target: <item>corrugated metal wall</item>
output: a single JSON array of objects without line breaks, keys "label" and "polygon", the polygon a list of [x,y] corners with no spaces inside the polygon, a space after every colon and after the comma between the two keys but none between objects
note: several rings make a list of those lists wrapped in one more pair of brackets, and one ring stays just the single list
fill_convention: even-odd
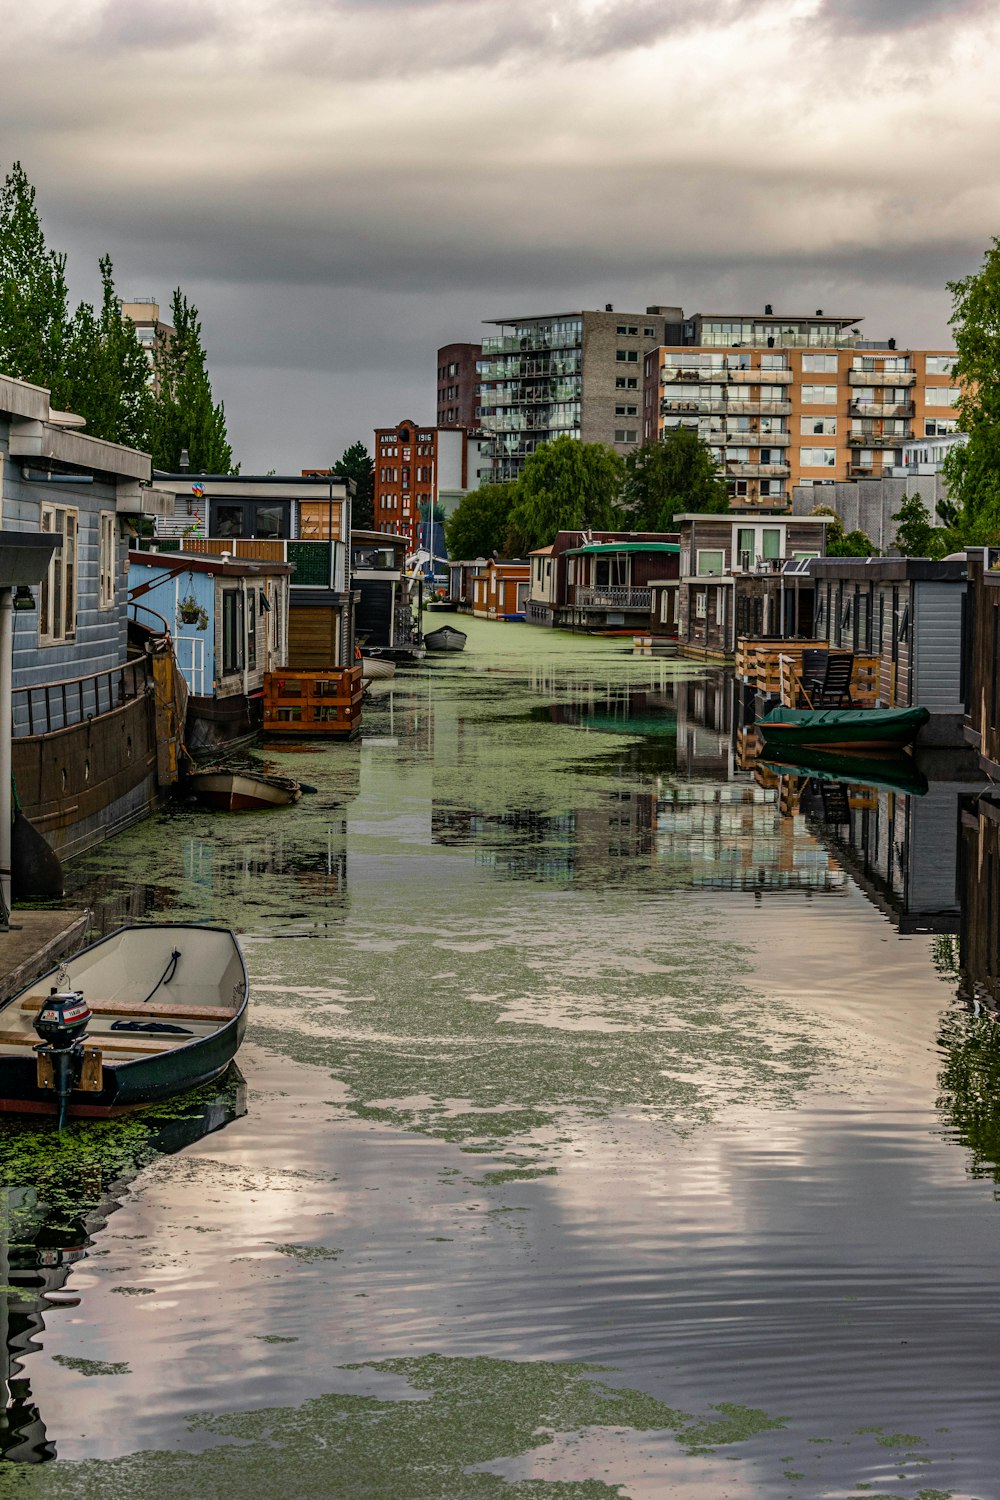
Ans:
[{"label": "corrugated metal wall", "polygon": [[960,675],[962,655],[961,628],[961,603],[965,585],[916,580],[911,585],[915,596],[911,613],[911,641],[914,654],[913,673],[913,704],[925,706],[932,713],[962,714],[963,706],[960,690]]}]

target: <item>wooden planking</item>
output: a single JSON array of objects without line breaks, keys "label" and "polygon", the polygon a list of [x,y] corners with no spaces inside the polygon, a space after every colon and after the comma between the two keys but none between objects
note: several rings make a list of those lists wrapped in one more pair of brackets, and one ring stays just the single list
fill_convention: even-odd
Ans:
[{"label": "wooden planking", "polygon": [[[222,1022],[231,1018],[236,1013],[229,1008],[177,1005],[154,1003],[108,1001],[89,1003],[93,1015],[116,1015],[141,1017],[146,1016],[192,1020],[214,1020]],[[48,996],[31,996],[21,1001],[20,1006],[22,1010],[38,1010]]]},{"label": "wooden planking", "polygon": [[[163,1039],[147,1037],[134,1042],[108,1040],[102,1035],[98,1038],[87,1038],[103,1052],[113,1051],[144,1054],[165,1052],[197,1038],[172,1036]],[[17,1032],[0,1032],[0,1048],[29,1046],[33,1048],[39,1044],[33,1034]]]}]

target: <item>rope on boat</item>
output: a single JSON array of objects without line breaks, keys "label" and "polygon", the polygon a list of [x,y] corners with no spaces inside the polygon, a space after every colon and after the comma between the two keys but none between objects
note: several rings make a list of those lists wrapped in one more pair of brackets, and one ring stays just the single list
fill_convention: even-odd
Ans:
[{"label": "rope on boat", "polygon": [[153,988],[142,1003],[148,1003],[161,986],[170,982],[175,974],[181,954],[180,950],[174,949],[163,973]]}]

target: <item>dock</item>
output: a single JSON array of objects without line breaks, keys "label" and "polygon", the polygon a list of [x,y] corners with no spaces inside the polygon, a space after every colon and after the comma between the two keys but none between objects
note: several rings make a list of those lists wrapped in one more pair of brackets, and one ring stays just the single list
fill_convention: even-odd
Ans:
[{"label": "dock", "polygon": [[11,913],[11,929],[0,933],[0,1004],[52,966],[78,949],[83,941],[91,915],[85,910],[15,910]]}]

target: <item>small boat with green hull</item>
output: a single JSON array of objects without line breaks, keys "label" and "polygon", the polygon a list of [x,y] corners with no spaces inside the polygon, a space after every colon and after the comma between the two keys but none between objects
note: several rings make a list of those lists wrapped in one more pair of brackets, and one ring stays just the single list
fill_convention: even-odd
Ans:
[{"label": "small boat with green hull", "polygon": [[767,748],[806,747],[825,750],[844,749],[855,751],[901,749],[911,744],[930,716],[924,707],[899,709],[798,709],[777,706],[755,724]]},{"label": "small boat with green hull", "polygon": [[911,756],[903,750],[885,751],[877,755],[841,750],[822,750],[811,747],[801,749],[765,751],[758,761],[774,772],[815,780],[836,782],[849,785],[884,789],[911,796],[924,796],[928,790],[928,781]]},{"label": "small boat with green hull", "polygon": [[171,1097],[215,1079],[229,1066],[242,1040],[247,1020],[248,982],[242,954],[233,931],[192,924],[161,924],[118,929],[11,997],[0,1009],[0,1111],[54,1115],[61,1125],[67,1117],[114,1115]]}]

